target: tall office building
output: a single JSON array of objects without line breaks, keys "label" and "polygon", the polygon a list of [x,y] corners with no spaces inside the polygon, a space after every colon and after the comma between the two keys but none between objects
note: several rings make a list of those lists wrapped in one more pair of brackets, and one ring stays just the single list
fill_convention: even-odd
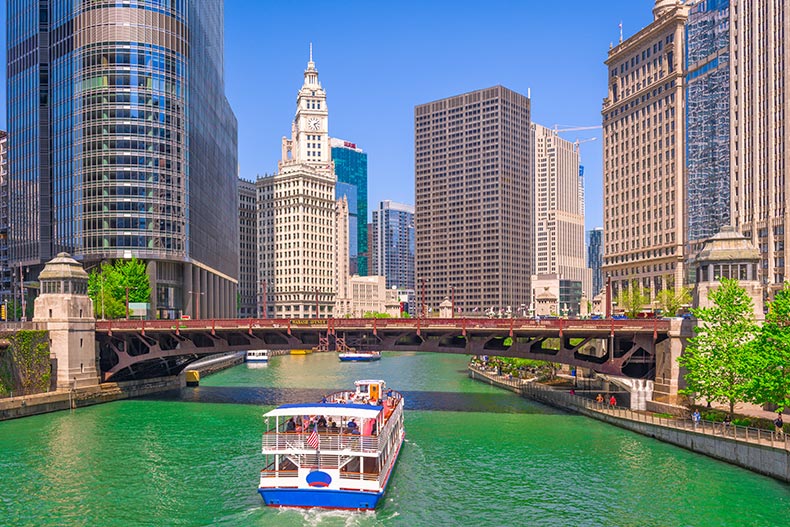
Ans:
[{"label": "tall office building", "polygon": [[359,238],[358,234],[360,225],[358,213],[358,195],[356,186],[348,183],[344,183],[337,181],[335,188],[335,196],[336,200],[345,199],[348,210],[348,223],[349,237],[346,254],[347,266],[351,274],[358,274]]},{"label": "tall office building", "polygon": [[579,146],[559,137],[556,131],[537,124],[532,124],[534,137],[534,156],[535,245],[534,250],[535,268],[534,273],[538,275],[556,274],[567,280],[580,282],[582,290],[591,298],[592,278],[585,262],[585,245],[583,184],[580,179]]},{"label": "tall office building", "polygon": [[695,254],[700,244],[717,233],[720,227],[730,224],[730,55],[729,21],[730,0],[701,0],[690,6],[686,28],[686,139],[688,240],[691,254]]},{"label": "tall office building", "polygon": [[609,50],[606,63],[608,70],[608,95],[604,101],[602,111],[604,139],[604,273],[611,275],[614,292],[626,287],[635,279],[654,293],[672,285],[677,289],[684,284],[685,230],[685,154],[684,149],[685,123],[683,78],[684,30],[688,9],[677,0],[657,0],[653,9],[654,21],[636,34]]},{"label": "tall office building", "polygon": [[274,219],[275,211],[274,188],[274,178],[270,175],[266,175],[257,178],[255,183],[257,208],[257,263],[258,277],[256,286],[261,303],[262,318],[274,318],[276,313],[274,300],[275,287],[275,230]]},{"label": "tall office building", "polygon": [[782,1],[732,0],[730,10],[731,109],[730,115],[732,190],[731,201],[733,223],[760,251],[760,277],[764,287],[772,295],[790,275],[790,259],[787,254],[786,233],[790,232],[790,195],[788,191],[787,168],[790,164],[790,127],[788,123],[790,88],[789,62],[790,46],[790,5]]},{"label": "tall office building", "polygon": [[416,285],[419,314],[423,308],[437,310],[440,302],[454,290],[455,305],[464,313],[497,307],[516,306],[529,301],[533,254],[532,241],[534,203],[532,193],[532,158],[529,98],[500,86],[496,86],[416,106],[415,111],[415,181]]},{"label": "tall office building", "polygon": [[238,223],[239,227],[239,310],[238,314],[239,318],[263,317],[259,287],[257,259],[258,244],[257,213],[257,196],[255,183],[239,178],[238,183],[239,201],[238,205],[239,217]]},{"label": "tall office building", "polygon": [[259,229],[259,270],[262,282],[266,284],[268,296],[269,279],[273,282],[274,292],[273,300],[274,316],[281,318],[324,318],[332,316],[336,293],[336,210],[335,187],[336,179],[330,154],[326,94],[319,81],[311,48],[309,61],[305,70],[303,84],[298,93],[296,114],[291,126],[291,138],[282,138],[282,157],[275,175],[259,179],[256,185],[260,202]]},{"label": "tall office building", "polygon": [[592,278],[592,290],[587,296],[590,300],[601,291],[604,285],[602,270],[603,258],[603,228],[597,227],[587,232],[587,267],[591,270]]},{"label": "tall office building", "polygon": [[[369,258],[367,226],[368,216],[368,188],[367,155],[354,143],[340,139],[332,138],[330,142],[331,154],[338,183],[336,196],[337,200],[345,194],[349,201],[349,220],[351,237],[350,242],[350,273],[365,276],[368,272],[368,262]],[[353,185],[357,194],[353,197],[342,192],[349,188],[339,184]]]},{"label": "tall office building", "polygon": [[349,285],[350,271],[348,254],[349,254],[350,237],[349,220],[349,210],[348,199],[344,196],[337,200],[336,205],[335,226],[336,234],[335,257],[335,287],[336,293],[335,306],[333,312],[335,317],[341,317],[351,313],[351,298],[349,292]]},{"label": "tall office building", "polygon": [[90,268],[103,260],[136,257],[147,262],[152,288],[151,301],[158,317],[175,317],[183,312],[196,316],[227,317],[236,314],[238,259],[237,210],[237,123],[224,94],[224,8],[221,0],[94,2],[67,0],[9,0],[7,47],[9,151],[9,245],[11,264],[24,269],[26,280],[34,280],[45,262],[66,250]]},{"label": "tall office building", "polygon": [[373,274],[386,277],[386,288],[395,287],[402,290],[413,290],[415,286],[415,259],[414,210],[413,206],[385,200],[380,202],[378,208],[372,211],[372,242],[370,249]]},{"label": "tall office building", "polygon": [[6,131],[0,131],[0,303],[12,298],[14,290],[13,291],[12,274],[9,264],[8,243],[8,168],[7,164],[8,158],[7,153],[8,138]]}]

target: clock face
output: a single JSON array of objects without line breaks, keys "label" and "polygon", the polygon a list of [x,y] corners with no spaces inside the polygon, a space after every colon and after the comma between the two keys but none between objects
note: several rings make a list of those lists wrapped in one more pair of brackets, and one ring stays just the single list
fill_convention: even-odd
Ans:
[{"label": "clock face", "polygon": [[321,123],[320,119],[314,118],[312,118],[308,120],[308,125],[310,129],[316,131],[320,129],[320,125]]}]

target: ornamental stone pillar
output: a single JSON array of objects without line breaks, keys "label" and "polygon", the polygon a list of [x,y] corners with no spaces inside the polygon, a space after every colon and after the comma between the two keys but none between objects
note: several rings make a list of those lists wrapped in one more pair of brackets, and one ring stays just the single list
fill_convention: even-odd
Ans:
[{"label": "ornamental stone pillar", "polygon": [[66,253],[59,253],[56,257],[47,263],[39,275],[40,295],[35,299],[33,321],[45,326],[49,333],[51,357],[57,359],[56,381],[58,390],[64,390],[97,386],[99,382],[95,334],[96,330],[92,302],[87,293],[88,275],[80,264]]}]

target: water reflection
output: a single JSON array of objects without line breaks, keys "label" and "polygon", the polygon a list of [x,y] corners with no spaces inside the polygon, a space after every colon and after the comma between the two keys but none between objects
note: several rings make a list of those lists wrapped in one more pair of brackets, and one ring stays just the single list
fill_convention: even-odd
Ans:
[{"label": "water reflection", "polygon": [[[562,413],[552,409],[514,396],[510,392],[488,393],[467,393],[411,390],[402,392],[406,399],[406,409],[411,410],[438,411],[454,411],[496,413],[518,413],[541,414]],[[311,401],[319,401],[324,394],[331,393],[333,389],[288,388],[199,386],[192,388],[185,388],[150,396],[149,399],[160,400],[212,403],[252,404],[264,406],[274,406]]]}]

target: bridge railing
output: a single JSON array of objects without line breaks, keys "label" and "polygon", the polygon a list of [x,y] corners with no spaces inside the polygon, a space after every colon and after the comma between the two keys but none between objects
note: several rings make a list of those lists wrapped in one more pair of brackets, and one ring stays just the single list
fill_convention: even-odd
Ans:
[{"label": "bridge railing", "polygon": [[448,329],[517,330],[542,328],[559,330],[614,331],[668,331],[670,322],[666,319],[636,319],[630,320],[616,319],[536,319],[524,318],[502,319],[474,318],[425,318],[353,319],[341,318],[319,319],[200,319],[178,320],[115,320],[97,321],[96,328],[101,331],[178,330],[233,329],[281,329],[286,328],[291,330],[306,329],[390,329]]}]

